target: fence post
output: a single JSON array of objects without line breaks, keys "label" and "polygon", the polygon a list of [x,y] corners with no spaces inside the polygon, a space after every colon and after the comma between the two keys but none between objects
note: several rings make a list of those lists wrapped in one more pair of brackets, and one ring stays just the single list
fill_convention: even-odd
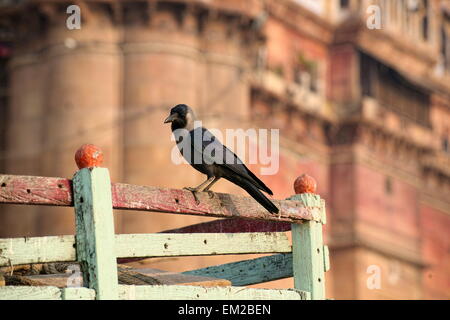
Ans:
[{"label": "fence post", "polygon": [[318,195],[314,194],[316,187],[314,179],[306,175],[301,175],[296,181],[294,187],[296,194],[287,200],[293,200],[302,201],[308,207],[320,207],[322,215],[321,222],[313,221],[306,221],[302,223],[296,223],[292,224],[293,267],[294,285],[295,289],[310,292],[311,299],[316,300],[325,299],[325,272],[328,267],[328,261],[327,248],[323,245],[322,226],[325,222],[325,207],[324,202]]},{"label": "fence post", "polygon": [[105,168],[93,167],[101,163],[92,160],[97,160],[102,151],[91,145],[84,145],[77,151],[76,158],[80,170],[74,174],[73,183],[76,229],[76,247],[77,261],[81,264],[84,286],[94,289],[96,293],[96,299],[118,299],[118,280],[115,250],[115,238],[110,178],[109,171]]}]

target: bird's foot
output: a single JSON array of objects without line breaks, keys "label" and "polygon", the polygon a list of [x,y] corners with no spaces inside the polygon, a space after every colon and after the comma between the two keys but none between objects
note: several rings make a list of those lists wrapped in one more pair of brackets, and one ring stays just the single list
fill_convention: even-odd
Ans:
[{"label": "bird's foot", "polygon": [[216,194],[212,191],[208,190],[206,191],[208,194],[210,199],[213,199],[214,198],[214,194]]},{"label": "bird's foot", "polygon": [[200,202],[197,197],[196,192],[199,190],[195,189],[197,188],[187,187],[182,188],[189,191],[193,194],[193,196],[197,205],[201,203]]}]

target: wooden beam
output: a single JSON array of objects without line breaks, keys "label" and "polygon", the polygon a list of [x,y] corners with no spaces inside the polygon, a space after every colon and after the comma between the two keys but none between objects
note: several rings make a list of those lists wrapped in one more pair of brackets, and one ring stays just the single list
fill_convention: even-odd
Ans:
[{"label": "wooden beam", "polygon": [[[119,284],[130,285],[194,285],[207,287],[218,286],[230,286],[231,282],[228,280],[217,278],[192,275],[147,268],[143,269],[119,266],[118,273]],[[13,286],[52,286],[60,288],[70,287],[74,283],[82,283],[82,277],[81,273],[76,274],[66,273],[59,273],[56,274],[22,275],[5,275],[6,281],[3,285]],[[0,286],[2,286],[1,281]]]},{"label": "wooden beam", "polygon": [[[252,219],[279,222],[297,223],[306,220],[321,221],[320,210],[316,207],[307,207],[300,201],[272,200],[280,209],[280,214],[276,215],[271,214],[250,197],[218,193],[211,199],[208,193],[204,192],[197,193],[197,198],[201,201],[197,204],[191,192],[184,190],[162,188],[146,186],[139,186],[117,183],[113,183],[111,187],[113,209],[146,211],[214,217],[229,218],[240,217],[246,219]],[[59,178],[26,176],[0,175],[0,203],[35,205],[73,206],[72,183],[69,179]]]},{"label": "wooden beam", "polygon": [[75,244],[75,237],[71,235],[68,236],[29,237],[17,238],[12,238],[0,239],[0,267],[5,267],[24,264],[34,263],[76,261]]},{"label": "wooden beam", "polygon": [[68,179],[59,178],[28,176],[4,175],[0,175],[0,203],[38,205],[69,206],[73,206],[72,191],[72,181]]},{"label": "wooden beam", "polygon": [[81,287],[76,287],[72,288],[64,288],[60,290],[61,292],[61,296],[62,300],[95,300],[95,290],[87,288]]},{"label": "wooden beam", "polygon": [[242,287],[214,287],[184,286],[173,285],[169,286],[131,286],[119,285],[119,299],[130,300],[306,300],[310,296],[307,292],[291,289],[284,290],[268,289],[258,289]]},{"label": "wooden beam", "polygon": [[118,298],[118,279],[116,263],[115,246],[115,239],[113,213],[109,173],[107,169],[103,168],[86,168],[78,171],[75,175],[73,181],[76,230],[76,236],[77,260],[80,264],[83,276],[85,286],[96,290],[96,299],[106,299],[110,300]]},{"label": "wooden beam", "polygon": [[119,209],[137,210],[181,214],[215,217],[232,218],[240,217],[241,218],[263,220],[269,221],[298,223],[304,220],[310,220],[321,221],[320,207],[307,207],[300,201],[272,200],[280,209],[280,213],[276,215],[271,214],[253,199],[249,197],[219,193],[214,193],[212,200],[207,192],[199,192],[196,194],[199,202],[196,202],[192,193],[186,190],[160,188],[145,186],[139,186],[116,183],[112,187],[114,208]]},{"label": "wooden beam", "polygon": [[6,286],[4,287],[0,287],[0,300],[61,300],[61,292],[59,288],[50,286],[46,287],[17,286]]},{"label": "wooden beam", "polygon": [[291,243],[285,233],[236,233],[232,234],[206,233],[197,233],[193,234],[128,234],[116,235],[116,255],[118,258],[139,257],[157,257],[180,256],[207,255],[230,254],[269,253],[275,253],[292,252]]},{"label": "wooden beam", "polygon": [[[225,234],[207,233],[185,234],[127,234],[115,235],[115,241],[114,256],[118,258],[143,257],[183,256],[202,255],[236,254],[257,253],[282,253],[291,252],[292,248],[286,233],[235,233]],[[0,267],[4,267],[34,263],[59,262],[67,262],[76,261],[75,236],[61,236],[0,239]]]},{"label": "wooden beam", "polygon": [[290,252],[285,254],[278,254],[254,259],[235,262],[183,272],[185,274],[212,277],[218,277],[229,280],[233,286],[244,286],[266,282],[291,277],[293,276],[292,259],[292,255]]},{"label": "wooden beam", "polygon": [[[258,289],[242,287],[212,287],[190,286],[168,285],[147,286],[119,285],[119,299],[124,300],[305,300],[309,299],[309,293],[293,289],[282,290],[272,289]],[[0,287],[0,300],[58,300],[65,299],[70,300],[74,299],[93,300],[95,296],[95,291],[87,288],[70,288],[60,289],[52,286],[42,287],[16,286],[8,286],[4,287]]]},{"label": "wooden beam", "polygon": [[[316,300],[325,299],[325,271],[326,267],[324,259],[326,255],[323,253],[324,248],[322,230],[322,222],[308,221],[302,224],[292,224],[292,241],[294,288],[298,290],[306,291],[311,293],[311,299]],[[302,198],[306,205],[316,205],[323,202],[316,195],[310,194],[300,194],[293,197]],[[326,209],[322,206],[323,211]]]}]

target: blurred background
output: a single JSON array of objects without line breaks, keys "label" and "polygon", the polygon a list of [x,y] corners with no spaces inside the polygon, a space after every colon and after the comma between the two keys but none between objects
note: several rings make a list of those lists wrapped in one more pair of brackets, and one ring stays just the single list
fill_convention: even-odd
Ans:
[{"label": "blurred background", "polygon": [[[70,179],[75,171],[74,153],[82,143],[92,143],[102,148],[114,182],[177,188],[198,185],[205,178],[187,165],[174,165],[170,159],[173,143],[169,126],[162,123],[173,104],[186,103],[193,107],[205,126],[212,128],[257,128],[280,129],[280,168],[276,175],[260,176],[274,192],[274,198],[283,199],[293,194],[293,181],[304,172],[317,179],[319,194],[326,200],[328,221],[324,238],[330,248],[331,270],[326,274],[327,296],[336,299],[450,299],[450,0],[109,0],[74,1],[54,0],[0,0],[0,173],[65,177]],[[74,234],[73,209],[0,205],[0,237]],[[151,233],[209,220],[205,218],[138,212],[118,212],[115,216],[116,233]],[[135,265],[174,271],[182,271],[244,258],[234,256],[148,259]],[[68,6],[77,4],[81,11],[81,29],[68,29]],[[219,181],[213,191],[244,194],[242,190],[225,181]],[[292,278],[264,284],[257,287],[292,287]]]}]

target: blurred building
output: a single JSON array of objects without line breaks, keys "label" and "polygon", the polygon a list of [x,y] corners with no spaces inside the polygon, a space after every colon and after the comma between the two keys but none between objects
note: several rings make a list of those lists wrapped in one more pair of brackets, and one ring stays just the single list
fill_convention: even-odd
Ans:
[{"label": "blurred building", "polygon": [[[264,0],[181,0],[75,1],[81,10],[81,29],[67,29],[69,2],[44,0],[0,0],[0,173],[71,177],[76,169],[73,159],[74,152],[83,143],[89,142],[101,146],[114,181],[176,188],[198,184],[204,178],[188,166],[176,166],[169,160],[173,145],[169,128],[161,124],[170,107],[178,103],[186,103],[194,107],[206,126],[217,128],[280,128],[280,169],[276,175],[261,177],[273,190],[277,199],[293,194],[292,183],[299,174],[307,172],[318,180],[318,193],[328,202],[326,240],[331,250],[331,270],[327,276],[328,296],[338,299],[393,299],[450,298],[450,2],[445,0]],[[74,219],[71,209],[14,206],[0,207],[0,237],[63,234],[73,233]],[[155,232],[206,220],[201,218],[127,212],[116,215],[116,231],[122,233]],[[182,270],[228,261],[234,257],[199,258],[184,260]],[[180,260],[176,259],[151,264],[169,270],[180,270]],[[239,189],[224,181],[217,184],[216,191],[242,193]],[[287,280],[267,285],[292,285]]]}]

